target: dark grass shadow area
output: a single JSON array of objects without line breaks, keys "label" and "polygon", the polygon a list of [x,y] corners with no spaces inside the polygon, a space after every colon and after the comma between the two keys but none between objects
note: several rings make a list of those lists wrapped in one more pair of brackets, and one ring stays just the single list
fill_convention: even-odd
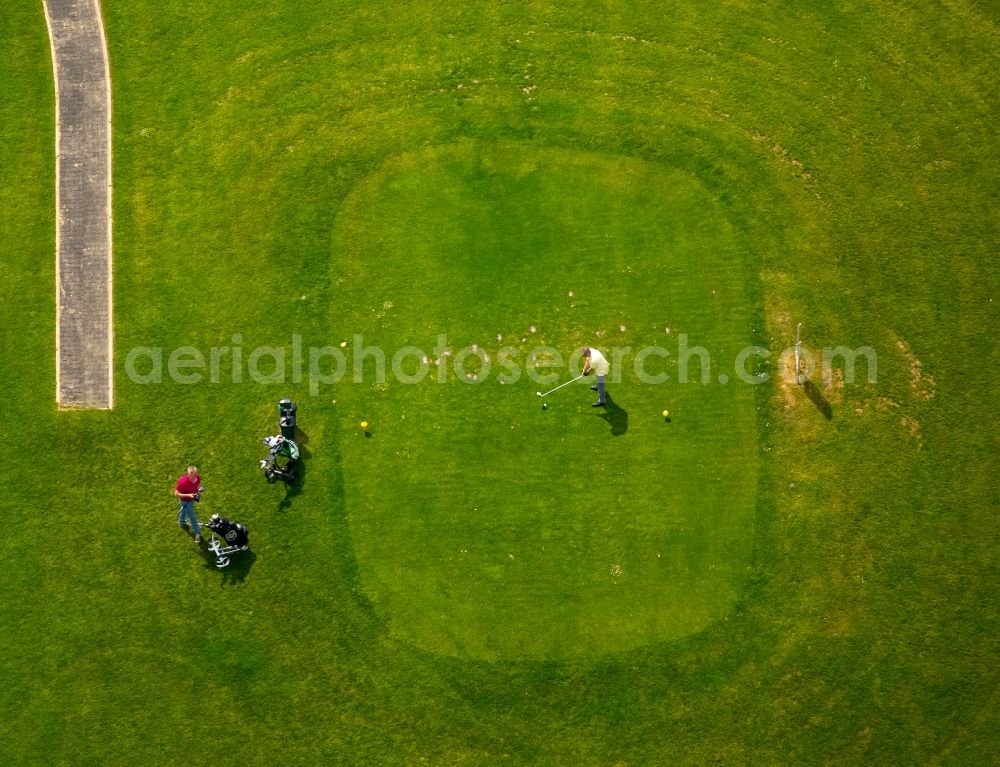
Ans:
[{"label": "dark grass shadow area", "polygon": [[295,481],[291,483],[285,483],[286,492],[284,498],[278,503],[278,511],[285,511],[290,508],[294,499],[302,493],[306,482],[307,466],[307,459],[311,458],[312,454],[308,447],[309,435],[298,427],[295,434],[295,441],[299,448],[299,457],[295,465]]},{"label": "dark grass shadow area", "polygon": [[221,568],[217,567],[216,555],[203,544],[200,553],[205,562],[204,567],[209,570],[219,572],[221,585],[233,585],[243,583],[246,579],[256,560],[256,554],[251,550],[234,552],[228,555],[230,562],[228,566]]},{"label": "dark grass shadow area", "polygon": [[307,433],[299,427],[297,425],[295,433],[294,440],[301,450],[310,443],[310,439]]},{"label": "dark grass shadow area", "polygon": [[305,450],[300,447],[300,457],[295,466],[295,481],[291,483],[284,483],[286,492],[284,498],[278,503],[278,511],[285,511],[290,508],[294,499],[302,493],[306,482],[307,464],[305,460],[307,454]]},{"label": "dark grass shadow area", "polygon": [[806,379],[802,385],[803,389],[810,400],[828,421],[832,419],[832,407],[819,390],[810,380]]},{"label": "dark grass shadow area", "polygon": [[597,409],[599,417],[608,422],[611,428],[611,436],[621,436],[627,432],[629,424],[629,415],[613,398],[610,393],[606,393],[606,407]]}]

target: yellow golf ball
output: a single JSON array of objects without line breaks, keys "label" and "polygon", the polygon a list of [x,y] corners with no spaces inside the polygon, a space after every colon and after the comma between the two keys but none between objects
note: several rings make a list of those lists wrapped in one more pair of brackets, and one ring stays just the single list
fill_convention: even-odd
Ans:
[{"label": "yellow golf ball", "polygon": [[664,410],[662,413],[662,414],[664,418],[669,417],[669,412],[668,410]]}]

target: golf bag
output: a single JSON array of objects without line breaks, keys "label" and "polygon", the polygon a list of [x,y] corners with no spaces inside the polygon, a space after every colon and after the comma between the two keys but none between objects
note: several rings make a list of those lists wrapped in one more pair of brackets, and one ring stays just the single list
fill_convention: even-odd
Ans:
[{"label": "golf bag", "polygon": [[296,478],[296,463],[299,458],[299,449],[295,442],[281,435],[277,435],[264,438],[263,443],[270,449],[267,457],[261,460],[260,465],[267,480],[273,482],[280,479],[289,484],[294,483]]},{"label": "golf bag", "polygon": [[211,539],[207,547],[216,555],[216,568],[224,568],[230,564],[229,554],[249,549],[248,538],[248,532],[244,525],[232,521],[213,513],[211,518],[203,525],[211,531]]},{"label": "golf bag", "polygon": [[279,415],[279,426],[281,435],[287,439],[294,439],[296,430],[296,418],[297,406],[289,399],[286,398],[279,401],[278,407]]}]

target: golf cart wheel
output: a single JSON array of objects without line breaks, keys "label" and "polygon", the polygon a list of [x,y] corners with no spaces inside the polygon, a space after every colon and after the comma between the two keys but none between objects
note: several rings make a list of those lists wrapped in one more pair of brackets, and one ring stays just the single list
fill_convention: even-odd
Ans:
[{"label": "golf cart wheel", "polygon": [[220,569],[225,567],[229,565],[230,561],[229,557],[217,557],[216,567]]}]

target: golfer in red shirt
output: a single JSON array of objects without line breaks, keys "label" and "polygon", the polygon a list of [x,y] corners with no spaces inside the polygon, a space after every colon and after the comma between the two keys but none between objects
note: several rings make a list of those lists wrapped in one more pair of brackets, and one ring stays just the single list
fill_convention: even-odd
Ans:
[{"label": "golfer in red shirt", "polygon": [[178,479],[175,489],[175,496],[180,500],[180,509],[177,523],[183,528],[189,526],[194,534],[196,543],[200,543],[200,527],[194,511],[195,498],[201,488],[201,481],[196,467],[192,465],[187,467],[186,474]]}]

